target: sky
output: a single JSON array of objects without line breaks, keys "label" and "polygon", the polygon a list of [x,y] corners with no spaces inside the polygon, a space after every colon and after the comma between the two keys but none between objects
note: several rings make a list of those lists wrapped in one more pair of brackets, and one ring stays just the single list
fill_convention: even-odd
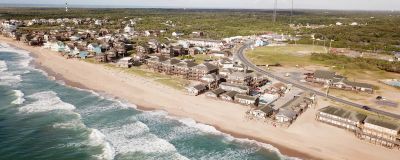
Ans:
[{"label": "sky", "polygon": [[[110,6],[139,7],[175,8],[226,8],[249,9],[269,9],[273,8],[273,0],[68,0],[68,3],[73,6],[80,5],[99,5]],[[400,11],[400,0],[294,0],[294,8],[301,9],[323,9],[346,10],[393,10]],[[2,4],[30,4],[53,5],[63,5],[66,0],[0,0],[0,8]],[[291,7],[291,0],[278,0],[278,8],[285,9]]]}]

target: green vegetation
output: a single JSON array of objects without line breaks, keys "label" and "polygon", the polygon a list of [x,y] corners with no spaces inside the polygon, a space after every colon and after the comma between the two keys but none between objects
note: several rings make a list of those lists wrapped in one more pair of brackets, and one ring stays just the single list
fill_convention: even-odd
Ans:
[{"label": "green vegetation", "polygon": [[313,53],[311,56],[311,60],[315,62],[318,62],[322,64],[334,66],[341,68],[348,68],[356,70],[364,70],[377,71],[382,70],[390,72],[400,73],[400,62],[390,62],[383,60],[367,58],[351,58],[343,55],[325,54],[319,54]]},{"label": "green vegetation", "polygon": [[[66,14],[63,8],[25,8],[21,9],[9,8],[0,8],[0,19],[20,19],[29,20],[35,18],[43,18],[47,19],[52,18],[97,18],[108,19],[111,23],[106,26],[84,25],[80,25],[79,28],[97,28],[120,29],[125,26],[119,22],[133,18],[142,18],[135,27],[136,31],[151,30],[166,30],[166,33],[156,38],[162,41],[164,37],[170,37],[172,32],[181,32],[185,33],[185,38],[190,36],[193,31],[202,31],[206,34],[203,38],[208,38],[217,39],[231,36],[260,34],[272,31],[279,33],[295,35],[299,35],[301,39],[297,42],[304,44],[312,44],[311,35],[314,34],[316,39],[326,40],[326,46],[329,40],[335,40],[332,44],[333,47],[342,48],[349,48],[360,51],[375,51],[384,53],[388,53],[400,50],[400,12],[378,12],[344,11],[304,10],[296,10],[292,19],[292,24],[311,25],[324,25],[327,26],[315,29],[300,28],[295,30],[289,27],[290,19],[290,12],[284,10],[278,11],[278,19],[276,23],[272,23],[272,10],[201,10],[191,9],[187,10],[177,9],[81,9],[73,8]],[[43,26],[32,26],[24,29],[40,30]],[[169,26],[162,24],[169,20],[171,20],[175,26]],[[335,26],[336,21],[344,24],[346,26]],[[349,26],[353,22],[357,22],[360,26]],[[324,43],[320,41],[315,43],[321,45]],[[74,24],[69,26],[76,27]]]},{"label": "green vegetation", "polygon": [[253,62],[258,65],[267,65],[280,64],[284,66],[291,66],[293,67],[297,65],[301,66],[305,66],[311,64],[310,56],[312,52],[321,53],[326,53],[327,49],[321,46],[303,45],[290,45],[286,46],[265,47],[257,48],[245,55]]}]

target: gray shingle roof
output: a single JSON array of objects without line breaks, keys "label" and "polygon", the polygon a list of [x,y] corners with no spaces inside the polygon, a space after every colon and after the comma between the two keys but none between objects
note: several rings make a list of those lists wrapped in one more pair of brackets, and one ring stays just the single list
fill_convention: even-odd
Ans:
[{"label": "gray shingle roof", "polygon": [[333,79],[335,76],[336,75],[335,72],[328,71],[322,70],[317,70],[314,72],[314,76],[315,78],[328,79]]},{"label": "gray shingle roof", "polygon": [[364,121],[367,116],[366,115],[355,112],[332,106],[328,106],[328,107],[323,108],[318,111],[328,114],[334,115],[342,118],[349,119],[353,121],[359,122]]},{"label": "gray shingle roof", "polygon": [[373,124],[379,126],[390,129],[398,131],[400,131],[400,124],[394,122],[390,122],[386,120],[379,119],[376,117],[372,117],[370,116],[366,118],[364,122],[367,123]]}]

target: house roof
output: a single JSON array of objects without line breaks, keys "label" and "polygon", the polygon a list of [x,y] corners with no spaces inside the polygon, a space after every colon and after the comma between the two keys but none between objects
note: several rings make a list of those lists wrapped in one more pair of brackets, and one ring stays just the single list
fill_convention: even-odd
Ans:
[{"label": "house roof", "polygon": [[366,118],[364,122],[367,123],[368,123],[382,127],[387,128],[393,130],[400,131],[400,124],[394,122],[386,121],[388,120],[379,119],[376,117],[372,117],[370,116]]},{"label": "house roof", "polygon": [[246,73],[242,72],[233,72],[232,74],[228,75],[228,79],[244,79],[250,77],[250,75]]},{"label": "house roof", "polygon": [[217,89],[216,89],[212,91],[211,92],[217,95],[219,95],[225,93],[226,91],[220,88],[219,88]]},{"label": "house roof", "polygon": [[284,116],[292,119],[296,117],[297,113],[294,111],[290,109],[280,108],[278,113],[277,116]]},{"label": "house roof", "polygon": [[195,68],[200,70],[204,70],[208,72],[211,71],[216,70],[219,68],[216,66],[211,64],[206,62],[207,63],[205,63],[195,66]]},{"label": "house roof", "polygon": [[197,90],[206,90],[207,89],[205,85],[203,84],[199,84],[192,87],[195,88]]},{"label": "house roof", "polygon": [[235,97],[236,93],[237,94],[239,93],[235,91],[230,91],[223,94],[224,95],[228,96],[232,98]]},{"label": "house roof", "polygon": [[176,65],[180,67],[185,67],[190,68],[198,65],[198,64],[192,61],[182,61],[176,64]]},{"label": "house roof", "polygon": [[260,110],[263,112],[268,114],[269,113],[273,112],[275,110],[273,108],[267,105],[262,105],[264,106],[261,106],[257,109]]},{"label": "house roof", "polygon": [[172,59],[169,59],[165,61],[161,62],[165,64],[169,64],[173,65],[182,62],[179,60],[174,58],[170,58]]},{"label": "house roof", "polygon": [[314,72],[314,76],[315,78],[328,79],[333,79],[335,76],[336,75],[335,72],[328,71],[322,70],[317,70]]},{"label": "house roof", "polygon": [[365,120],[367,116],[363,114],[358,113],[353,111],[347,110],[340,108],[332,106],[327,106],[329,107],[325,107],[319,110],[320,112],[337,116],[342,118],[349,119],[353,121],[357,121],[360,122]]},{"label": "house roof", "polygon": [[374,88],[374,86],[370,84],[365,83],[353,82],[350,81],[346,79],[344,79],[343,82],[344,83],[348,85],[349,85],[356,87],[369,88],[373,89],[371,88]]},{"label": "house roof", "polygon": [[239,88],[243,90],[248,90],[249,88],[249,87],[241,85],[234,84],[225,82],[223,82],[219,85],[231,86],[229,87],[235,87]]},{"label": "house roof", "polygon": [[236,94],[235,97],[235,99],[243,99],[248,100],[255,101],[259,98],[258,97],[252,96],[241,94]]}]

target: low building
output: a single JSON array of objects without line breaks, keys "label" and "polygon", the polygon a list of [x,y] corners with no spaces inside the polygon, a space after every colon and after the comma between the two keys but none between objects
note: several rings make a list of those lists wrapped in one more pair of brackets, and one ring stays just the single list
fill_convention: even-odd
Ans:
[{"label": "low building", "polygon": [[223,82],[218,86],[222,89],[228,91],[235,91],[242,94],[248,94],[250,90],[249,87],[240,85],[234,84]]},{"label": "low building", "polygon": [[213,90],[208,92],[205,94],[207,97],[216,98],[220,97],[220,95],[221,95],[226,92],[226,91],[220,88]]},{"label": "low building", "polygon": [[372,142],[372,143],[380,145],[391,148],[396,147],[400,147],[400,124],[388,120],[384,120],[380,118],[376,117],[369,116],[364,120],[364,124],[362,127],[362,131],[357,133],[357,136],[362,139]]},{"label": "low building", "polygon": [[259,98],[254,96],[251,96],[243,94],[236,94],[234,98],[234,101],[241,104],[245,105],[249,105],[256,106],[258,105],[258,102]]},{"label": "low building", "polygon": [[218,74],[218,67],[212,64],[205,62],[207,63],[200,64],[195,66],[191,68],[190,73],[190,79],[197,80],[198,80],[208,74],[210,74],[214,73]]},{"label": "low building", "polygon": [[229,74],[227,79],[226,79],[228,83],[236,84],[245,86],[249,86],[252,80],[252,78],[248,73],[240,72],[235,72],[231,74]]},{"label": "low building", "polygon": [[292,123],[297,117],[298,116],[296,112],[290,109],[286,108],[280,108],[278,112],[275,116],[276,121],[280,123],[284,123],[289,122],[287,123]]},{"label": "low building", "polygon": [[366,118],[367,117],[366,115],[336,107],[332,106],[329,106],[318,110],[316,117],[317,120],[328,124],[331,125],[349,130],[355,132],[361,127],[362,123]]},{"label": "low building", "polygon": [[229,91],[225,93],[224,93],[221,95],[220,96],[221,99],[227,101],[234,101],[236,94],[238,94],[238,92],[234,91]]},{"label": "low building", "polygon": [[127,57],[120,59],[117,63],[117,67],[125,68],[129,68],[132,67],[133,63],[133,57]]},{"label": "low building", "polygon": [[261,119],[265,119],[265,118],[270,116],[273,115],[274,111],[275,110],[271,107],[267,105],[262,105],[264,106],[261,106],[256,109],[252,110],[249,112],[251,116]]},{"label": "low building", "polygon": [[189,95],[196,96],[206,91],[207,90],[206,85],[202,84],[197,84],[199,85],[192,86],[187,88]]}]

